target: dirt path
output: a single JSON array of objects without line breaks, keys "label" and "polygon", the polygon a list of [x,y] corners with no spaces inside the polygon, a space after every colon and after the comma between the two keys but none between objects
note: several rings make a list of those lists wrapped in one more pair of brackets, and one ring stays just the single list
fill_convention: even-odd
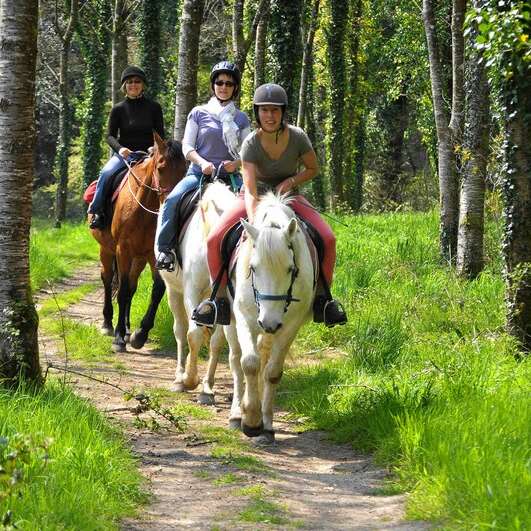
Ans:
[{"label": "dirt path", "polygon": [[[74,376],[71,381],[80,394],[88,398],[124,429],[139,460],[142,473],[148,478],[152,499],[139,519],[123,522],[123,530],[175,530],[303,529],[322,530],[375,529],[426,529],[426,524],[402,521],[404,497],[400,495],[387,496],[375,494],[386,476],[386,471],[376,467],[368,457],[355,454],[348,445],[338,445],[328,442],[323,432],[296,433],[297,424],[280,411],[276,414],[277,444],[269,449],[250,447],[244,436],[224,429],[227,425],[231,386],[227,364],[222,361],[217,372],[216,407],[193,406],[197,392],[177,396],[189,414],[185,431],[179,434],[162,426],[158,431],[136,427],[132,402],[125,402],[121,392],[107,385]],[[172,383],[175,364],[173,353],[152,350],[148,348],[119,355],[120,367],[105,363],[90,367],[78,362],[69,362],[69,368],[93,375],[126,389],[145,389],[175,403],[175,397],[163,391]],[[68,308],[67,317],[98,326],[100,322],[102,293],[98,290],[88,295],[79,303]],[[61,362],[60,347],[52,338],[41,338],[41,356],[44,361]],[[72,289],[82,283],[99,279],[95,268],[77,276],[56,289]],[[150,419],[147,413],[138,418]]]}]

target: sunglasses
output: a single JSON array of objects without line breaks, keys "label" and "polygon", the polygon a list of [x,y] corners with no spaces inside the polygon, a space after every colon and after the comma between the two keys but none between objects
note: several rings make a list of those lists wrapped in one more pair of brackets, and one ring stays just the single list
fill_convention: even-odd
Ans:
[{"label": "sunglasses", "polygon": [[127,79],[125,82],[125,84],[138,84],[142,83],[142,80],[138,79]]},{"label": "sunglasses", "polygon": [[226,81],[218,80],[214,82],[215,85],[220,87],[222,86],[226,86],[230,88],[235,86],[235,83],[231,81]]}]

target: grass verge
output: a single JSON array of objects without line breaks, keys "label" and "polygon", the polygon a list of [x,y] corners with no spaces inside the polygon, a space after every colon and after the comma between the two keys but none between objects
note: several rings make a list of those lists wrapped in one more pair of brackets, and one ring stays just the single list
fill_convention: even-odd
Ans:
[{"label": "grass verge", "polygon": [[8,496],[0,498],[0,512],[5,515],[10,510],[10,521],[19,528],[27,530],[58,529],[92,530],[99,529],[118,529],[118,519],[135,514],[137,508],[146,498],[142,491],[142,480],[135,461],[119,433],[110,426],[99,412],[85,401],[75,396],[71,390],[56,383],[48,383],[45,389],[37,393],[22,388],[13,393],[0,389],[0,457],[5,470],[10,471],[16,480]]},{"label": "grass verge", "polygon": [[499,227],[492,223],[488,226],[487,269],[474,281],[464,281],[438,262],[438,218],[433,214],[399,214],[342,218],[350,227],[334,226],[338,239],[338,267],[334,288],[335,295],[346,304],[350,323],[332,330],[310,324],[299,335],[298,352],[335,349],[335,355],[307,361],[301,357],[295,367],[287,372],[279,398],[297,417],[306,419],[306,427],[328,430],[335,440],[351,441],[356,448],[376,453],[378,460],[394,468],[400,489],[411,491],[406,512],[410,518],[435,520],[450,528],[490,527],[504,529],[523,529],[531,527],[531,509],[527,493],[531,491],[529,459],[531,417],[529,404],[531,373],[529,361],[515,362],[515,345],[504,331],[504,292],[499,255]]}]

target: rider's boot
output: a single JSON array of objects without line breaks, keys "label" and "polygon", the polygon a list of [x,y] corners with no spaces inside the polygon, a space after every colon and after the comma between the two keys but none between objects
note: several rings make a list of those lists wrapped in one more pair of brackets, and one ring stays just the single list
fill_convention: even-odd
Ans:
[{"label": "rider's boot", "polygon": [[332,297],[328,284],[323,275],[321,273],[317,287],[317,293],[314,300],[313,309],[313,320],[317,323],[323,323],[328,327],[332,327],[338,325],[344,325],[347,321],[347,315],[341,303]]},{"label": "rider's boot", "polygon": [[159,270],[166,270],[170,272],[175,271],[176,259],[176,255],[174,250],[170,249],[160,249],[157,258],[155,266]]},{"label": "rider's boot", "polygon": [[217,324],[222,325],[229,325],[231,320],[231,314],[230,303],[225,294],[225,289],[220,289],[220,294],[213,299],[207,299],[201,302],[192,312],[192,320],[201,326],[211,327]]},{"label": "rider's boot", "polygon": [[105,226],[105,218],[103,214],[101,213],[94,213],[91,220],[89,225],[90,229],[97,229],[102,230]]}]

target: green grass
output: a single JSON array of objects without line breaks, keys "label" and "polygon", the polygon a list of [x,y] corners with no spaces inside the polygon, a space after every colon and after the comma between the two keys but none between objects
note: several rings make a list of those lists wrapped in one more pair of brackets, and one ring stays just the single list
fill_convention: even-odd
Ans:
[{"label": "green grass", "polygon": [[98,244],[92,237],[85,223],[76,224],[65,222],[60,230],[53,228],[49,222],[34,220],[30,237],[30,272],[31,284],[34,291],[46,286],[47,282],[53,282],[70,275],[77,268],[89,263],[98,263]]},{"label": "green grass", "polygon": [[[305,428],[327,429],[334,440],[351,442],[357,449],[376,453],[378,460],[393,467],[400,489],[411,491],[406,512],[410,518],[435,520],[450,528],[475,528],[524,529],[531,527],[530,439],[531,416],[530,411],[531,372],[529,362],[515,362],[515,344],[504,332],[504,290],[499,253],[499,226],[490,223],[486,236],[488,265],[480,277],[470,282],[460,279],[438,260],[438,215],[413,213],[342,218],[350,227],[334,226],[338,239],[338,266],[333,290],[336,297],[345,302],[350,323],[330,330],[314,324],[306,325],[297,342],[298,367],[286,372],[279,400],[305,421]],[[304,363],[303,352],[319,349],[336,348],[335,356],[313,357],[312,363]]]},{"label": "green grass", "polygon": [[289,527],[298,527],[295,522],[289,520],[285,507],[267,498],[271,497],[272,493],[270,492],[261,485],[250,485],[236,490],[234,493],[236,496],[249,498],[249,503],[238,513],[238,519],[243,522],[254,523],[265,523],[284,526],[290,524]]},{"label": "green grass", "polygon": [[79,530],[118,529],[119,518],[134,515],[139,505],[147,499],[142,490],[142,479],[136,467],[136,462],[118,432],[109,426],[104,417],[85,401],[77,397],[67,388],[54,383],[48,383],[44,391],[33,393],[22,389],[13,393],[0,390],[0,435],[3,439],[0,457],[4,460],[11,444],[20,436],[28,440],[25,453],[18,451],[20,478],[16,490],[10,498],[0,498],[0,517],[8,510],[12,510],[12,521],[19,529],[30,530],[57,529]]}]

